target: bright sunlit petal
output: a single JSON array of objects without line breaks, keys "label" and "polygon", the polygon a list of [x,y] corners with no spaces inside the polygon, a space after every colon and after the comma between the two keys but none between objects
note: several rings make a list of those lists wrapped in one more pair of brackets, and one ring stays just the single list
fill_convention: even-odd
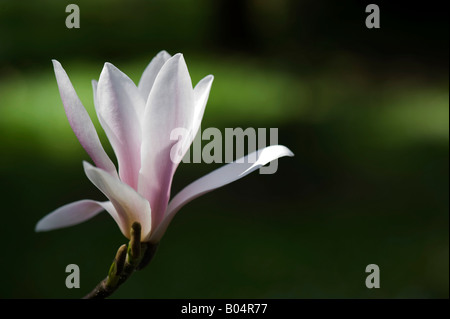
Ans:
[{"label": "bright sunlit petal", "polygon": [[53,65],[60,93],[67,117],[72,128],[80,143],[97,166],[98,167],[103,169],[114,175],[116,174],[116,168],[104,150],[102,146],[94,126],[88,114],[77,95],[71,83],[69,78],[59,62],[53,59]]},{"label": "bright sunlit petal", "polygon": [[106,209],[116,221],[117,219],[117,213],[110,203],[111,202],[99,202],[91,200],[80,200],[63,206],[50,213],[41,219],[37,224],[35,230],[38,231],[47,231],[71,226],[79,224],[92,218],[102,211]]},{"label": "bright sunlit petal", "polygon": [[139,178],[139,193],[149,200],[153,213],[152,220],[157,224],[161,221],[168,201],[173,174],[178,164],[171,160],[171,152],[173,147],[177,148],[176,141],[170,139],[172,130],[178,128],[191,129],[194,109],[194,96],[190,76],[182,54],[176,54],[164,64],[156,78],[148,99],[144,114],[143,136],[141,153],[142,159],[142,165]]},{"label": "bright sunlit petal", "polygon": [[119,174],[121,180],[137,190],[137,179],[140,166],[141,130],[141,126],[140,122],[142,117],[145,105],[144,101],[133,82],[123,73],[111,64],[107,62],[103,69],[98,82],[95,100],[96,98],[97,113],[101,124],[113,148],[118,160]]},{"label": "bright sunlit petal", "polygon": [[151,230],[151,212],[149,202],[128,185],[124,183],[117,178],[112,176],[103,170],[95,167],[86,162],[83,162],[85,172],[87,176],[94,185],[105,194],[114,206],[118,214],[119,220],[118,224],[123,234],[128,238],[132,223],[136,221],[140,222],[142,227],[142,237],[144,238]]},{"label": "bright sunlit petal", "polygon": [[138,87],[140,93],[145,101],[147,101],[149,95],[154,83],[155,79],[158,74],[160,70],[167,60],[171,58],[170,54],[163,50],[156,55],[149,64],[144,71],[139,82]]},{"label": "bright sunlit petal", "polygon": [[[291,156],[295,155],[286,147],[281,145],[273,145],[257,151],[246,156],[236,161],[223,166],[217,169],[195,181],[186,187],[175,196],[169,204],[163,221],[152,235],[150,240],[154,242],[158,242],[164,233],[170,222],[179,209],[194,199],[206,193],[235,181],[247,175],[274,160],[284,156]],[[256,152],[256,161],[253,163],[249,163],[249,158],[253,158]]]}]

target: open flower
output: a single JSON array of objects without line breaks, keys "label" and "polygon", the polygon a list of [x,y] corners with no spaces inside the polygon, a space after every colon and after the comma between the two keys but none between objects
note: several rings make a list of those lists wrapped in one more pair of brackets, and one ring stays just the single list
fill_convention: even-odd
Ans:
[{"label": "open flower", "polygon": [[[36,231],[45,231],[75,225],[87,220],[105,210],[112,216],[125,236],[130,239],[130,228],[134,221],[142,225],[141,241],[155,243],[159,242],[171,220],[182,206],[201,195],[239,179],[273,160],[283,156],[293,156],[292,151],[281,145],[270,146],[256,152],[256,161],[249,164],[246,158],[223,166],[187,186],[169,202],[172,181],[178,162],[171,160],[171,152],[174,147],[178,154],[185,154],[199,129],[213,80],[213,75],[206,76],[193,88],[187,67],[182,54],[177,54],[172,57],[163,50],[150,63],[143,74],[137,87],[129,77],[109,63],[104,64],[98,83],[93,80],[94,102],[97,115],[117,158],[118,171],[104,150],[91,120],[76,93],[66,73],[59,62],[54,60],[53,64],[62,101],[70,124],[76,136],[96,166],[83,162],[85,172],[90,181],[105,194],[109,201],[80,200],[60,207],[37,222]],[[171,131],[177,128],[183,128],[189,132],[187,140],[182,143],[170,139]],[[247,156],[253,158],[255,153]]]}]

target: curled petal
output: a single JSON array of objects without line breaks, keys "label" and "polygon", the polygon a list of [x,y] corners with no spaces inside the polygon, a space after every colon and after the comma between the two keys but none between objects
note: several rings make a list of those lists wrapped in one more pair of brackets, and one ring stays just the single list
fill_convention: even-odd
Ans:
[{"label": "curled petal", "polygon": [[61,97],[69,123],[78,139],[83,147],[97,166],[105,170],[111,174],[117,175],[116,168],[104,150],[102,146],[94,126],[88,114],[77,95],[71,83],[69,78],[59,62],[55,60],[52,60],[56,77]]},{"label": "curled petal", "polygon": [[[206,193],[235,181],[247,175],[274,160],[284,156],[293,156],[293,154],[287,147],[280,145],[273,145],[249,154],[249,155],[221,167],[195,181],[186,187],[175,196],[168,205],[163,222],[155,229],[150,238],[150,242],[159,242],[170,222],[179,209],[194,199]],[[254,163],[249,162],[249,158],[256,158]]]},{"label": "curled petal", "polygon": [[87,162],[83,162],[85,172],[90,181],[106,195],[116,209],[118,217],[116,221],[125,237],[130,238],[130,230],[133,222],[139,222],[142,227],[142,238],[146,237],[151,232],[151,212],[149,202],[128,185],[124,183],[117,178],[112,176],[104,171],[91,165]]},{"label": "curled petal", "polygon": [[117,222],[118,216],[116,210],[110,202],[99,202],[92,200],[81,200],[63,206],[50,213],[41,219],[37,224],[35,229],[37,232],[42,231],[47,231],[71,226],[79,224],[92,218],[102,211],[106,209]]}]

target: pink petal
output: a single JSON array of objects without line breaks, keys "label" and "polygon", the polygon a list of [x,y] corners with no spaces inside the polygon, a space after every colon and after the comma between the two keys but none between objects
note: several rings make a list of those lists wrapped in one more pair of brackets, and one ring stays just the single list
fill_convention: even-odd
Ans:
[{"label": "pink petal", "polygon": [[97,88],[96,97],[96,101],[97,113],[101,124],[104,129],[118,159],[119,173],[121,180],[137,190],[137,188],[140,165],[141,129],[141,121],[144,111],[145,103],[134,83],[123,73],[111,64],[106,63],[101,73]]},{"label": "pink petal", "polygon": [[194,112],[192,120],[192,124],[190,128],[189,134],[189,138],[185,140],[185,143],[181,147],[182,149],[181,154],[185,154],[188,150],[199,130],[204,113],[207,102],[214,77],[211,75],[209,75],[204,78],[195,86],[194,91],[194,101],[195,105],[194,108]]},{"label": "pink petal", "polygon": [[129,239],[131,224],[136,221],[140,223],[142,227],[142,237],[143,239],[150,234],[151,228],[151,212],[149,202],[128,185],[124,183],[117,178],[112,176],[104,171],[91,165],[87,162],[83,162],[85,172],[90,181],[105,194],[114,206],[117,212],[118,216],[117,222],[123,234]]},{"label": "pink petal", "polygon": [[[206,193],[235,181],[247,175],[274,160],[284,156],[293,156],[292,152],[284,146],[278,145],[273,145],[252,153],[236,161],[223,166],[215,170],[190,184],[177,194],[171,201],[168,206],[162,223],[155,229],[150,238],[150,242],[159,242],[166,230],[170,222],[179,209],[194,199]],[[249,158],[255,158],[256,154],[256,161],[253,163],[247,163]]]},{"label": "pink petal", "polygon": [[208,98],[214,77],[215,76],[209,75],[204,78],[198,82],[194,89],[195,104],[194,125],[193,124],[194,130],[194,137],[196,135],[201,123]]},{"label": "pink petal", "polygon": [[113,218],[117,221],[118,216],[116,211],[110,202],[99,202],[91,200],[81,200],[63,206],[50,213],[41,219],[37,224],[35,229],[37,232],[42,231],[47,231],[55,229],[67,227],[79,224],[92,218],[102,211],[107,210]]},{"label": "pink petal", "polygon": [[146,68],[143,73],[140,80],[138,85],[138,89],[145,101],[147,101],[149,94],[154,83],[155,79],[161,68],[169,58],[171,58],[170,54],[163,50],[157,54]]},{"label": "pink petal", "polygon": [[182,54],[176,54],[163,65],[155,80],[148,99],[144,114],[143,137],[141,152],[142,164],[139,179],[139,193],[149,200],[152,208],[152,220],[155,226],[161,221],[168,202],[172,178],[178,164],[172,161],[170,155],[172,147],[180,148],[179,142],[170,140],[171,130],[178,128],[184,128],[189,132],[192,128],[195,109],[194,96],[190,76]]},{"label": "pink petal", "polygon": [[88,114],[77,95],[71,83],[69,78],[59,62],[55,60],[52,60],[56,77],[61,97],[69,123],[78,139],[83,147],[97,166],[105,170],[111,174],[117,175],[116,168],[104,150],[102,146],[94,126]]},{"label": "pink petal", "polygon": [[91,82],[93,90],[93,99],[96,112],[98,108],[97,93],[98,81],[94,80],[91,81]]}]

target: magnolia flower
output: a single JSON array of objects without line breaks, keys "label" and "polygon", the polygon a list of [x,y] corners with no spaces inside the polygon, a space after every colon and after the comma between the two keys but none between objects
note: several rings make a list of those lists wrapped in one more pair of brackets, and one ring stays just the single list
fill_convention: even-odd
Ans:
[{"label": "magnolia flower", "polygon": [[[98,81],[93,81],[94,102],[97,115],[117,158],[118,171],[104,150],[91,120],[76,93],[65,71],[57,60],[52,60],[61,97],[70,125],[81,144],[91,158],[95,166],[83,161],[84,170],[89,180],[110,200],[102,202],[87,199],[74,202],[60,207],[37,222],[36,231],[45,231],[75,225],[85,221],[106,210],[116,222],[124,236],[130,239],[130,227],[135,222],[140,222],[142,229],[141,242],[158,243],[165,232],[171,220],[181,207],[197,197],[241,178],[271,161],[283,156],[293,156],[292,152],[284,146],[270,146],[224,166],[188,185],[169,202],[172,181],[178,162],[171,160],[170,154],[173,148],[180,154],[185,154],[199,129],[213,80],[213,76],[209,75],[204,78],[193,88],[188,70],[182,54],[177,54],[172,57],[163,50],[150,63],[143,74],[137,87],[132,80],[110,63],[105,64]],[[177,128],[183,128],[189,132],[187,140],[182,143],[170,139],[170,132]],[[249,163],[246,159],[256,155],[256,161]]]}]

